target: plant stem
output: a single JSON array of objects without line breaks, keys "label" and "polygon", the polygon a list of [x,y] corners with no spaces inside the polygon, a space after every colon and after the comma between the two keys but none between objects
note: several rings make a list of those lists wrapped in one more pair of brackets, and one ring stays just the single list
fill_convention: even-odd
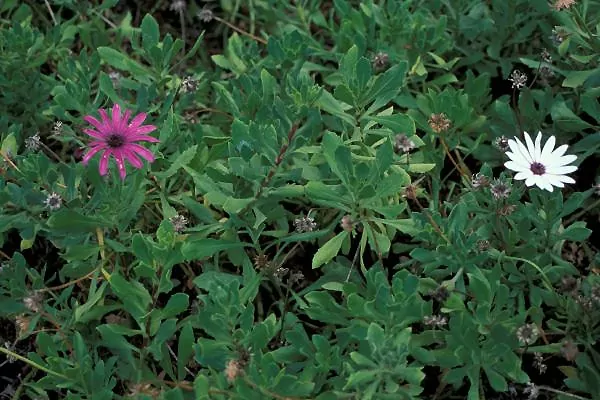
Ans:
[{"label": "plant stem", "polygon": [[47,374],[67,380],[68,380],[68,377],[64,375],[51,370],[29,359],[11,351],[3,347],[0,347],[0,352],[26,363],[35,368],[47,373]]}]

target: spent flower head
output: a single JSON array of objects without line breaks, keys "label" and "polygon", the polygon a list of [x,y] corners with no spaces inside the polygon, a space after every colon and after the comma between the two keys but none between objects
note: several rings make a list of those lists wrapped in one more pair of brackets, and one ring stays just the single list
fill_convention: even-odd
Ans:
[{"label": "spent flower head", "polygon": [[528,79],[527,75],[519,70],[515,69],[510,75],[508,79],[512,84],[512,88],[515,89],[515,88],[519,90],[523,88],[526,84]]},{"label": "spent flower head", "polygon": [[308,216],[304,217],[294,219],[294,225],[297,232],[301,233],[306,232],[310,232],[314,231],[317,227],[317,224],[312,217]]},{"label": "spent flower head", "polygon": [[108,162],[110,156],[114,157],[118,167],[120,177],[123,181],[126,176],[125,160],[138,169],[142,168],[143,164],[138,155],[150,162],[154,162],[154,156],[151,151],[135,142],[146,142],[157,143],[159,140],[146,134],[156,130],[155,125],[142,125],[146,117],[146,113],[140,113],[129,122],[132,113],[127,109],[122,116],[119,104],[114,104],[110,118],[104,108],[98,111],[101,117],[101,121],[90,115],[84,117],[84,120],[91,124],[95,129],[84,129],[83,131],[94,139],[90,144],[90,148],[83,158],[82,162],[85,166],[96,153],[103,152],[100,158],[99,169],[100,175],[105,176],[108,172]]},{"label": "spent flower head", "polygon": [[489,186],[490,184],[489,178],[485,175],[480,172],[477,172],[479,173],[473,175],[471,183],[473,188],[477,190],[478,189],[480,188]]},{"label": "spent flower head", "polygon": [[226,366],[225,371],[225,375],[228,382],[230,383],[234,382],[237,378],[239,376],[243,373],[243,367],[239,361],[237,360],[229,360]]},{"label": "spent flower head", "polygon": [[50,194],[49,194],[45,200],[44,203],[46,207],[47,207],[51,210],[56,210],[60,208],[61,207],[62,199],[60,195],[54,192]]},{"label": "spent flower head", "polygon": [[414,149],[416,147],[415,143],[404,134],[398,134],[395,138],[394,143],[394,147],[397,152],[400,152],[407,153]]},{"label": "spent flower head", "polygon": [[25,139],[25,146],[27,150],[35,152],[36,151],[41,147],[41,139],[39,133],[36,133],[36,134]]},{"label": "spent flower head", "polygon": [[563,145],[554,150],[556,140],[554,136],[550,136],[543,147],[541,146],[542,134],[543,133],[539,132],[534,142],[526,131],[524,133],[526,145],[516,138],[509,140],[510,151],[505,152],[511,160],[504,163],[505,167],[518,173],[513,178],[517,180],[524,180],[527,187],[535,185],[542,189],[552,192],[554,186],[563,188],[565,183],[575,183],[574,179],[566,175],[577,170],[576,166],[569,165],[578,158],[574,155],[564,155],[568,149],[568,145]]},{"label": "spent flower head", "polygon": [[23,304],[24,304],[26,308],[35,313],[41,311],[43,298],[40,292],[32,292],[32,293],[23,299]]},{"label": "spent flower head", "polygon": [[544,362],[544,359],[542,354],[538,352],[535,352],[534,355],[533,366],[537,369],[540,374],[544,374],[547,370],[547,366]]},{"label": "spent flower head", "polygon": [[516,334],[517,338],[522,345],[530,345],[534,343],[537,339],[539,334],[537,326],[534,324],[525,324],[517,329]]},{"label": "spent flower head", "polygon": [[380,71],[386,68],[389,64],[389,56],[387,53],[383,52],[379,52],[373,57],[372,62],[372,64],[375,70],[379,70]]},{"label": "spent flower head", "polygon": [[188,223],[188,221],[186,217],[182,215],[178,214],[176,214],[176,215],[169,218],[169,220],[173,226],[175,231],[175,232],[180,233],[185,229]]},{"label": "spent flower head", "polygon": [[527,400],[535,400],[539,396],[540,392],[539,388],[532,382],[528,382],[524,390],[523,389],[523,394],[524,394],[528,395]]},{"label": "spent flower head", "polygon": [[494,142],[494,146],[500,150],[500,151],[505,152],[510,148],[508,143],[509,139],[506,137],[505,136],[501,136],[501,137],[495,139]]},{"label": "spent flower head", "polygon": [[555,46],[559,46],[566,38],[567,34],[563,28],[558,26],[555,26],[552,31],[551,34],[550,38]]},{"label": "spent flower head", "polygon": [[564,9],[568,9],[577,2],[575,1],[577,0],[555,0],[554,4],[552,6],[555,10],[559,11]]},{"label": "spent flower head", "polygon": [[172,11],[178,12],[182,12],[186,10],[187,4],[185,0],[173,0],[168,8]]},{"label": "spent flower head", "polygon": [[448,321],[446,317],[441,315],[433,315],[431,316],[424,316],[423,319],[423,323],[428,326],[440,328],[446,326]]},{"label": "spent flower head", "polygon": [[213,20],[214,16],[213,11],[206,7],[203,7],[197,14],[198,18],[203,22],[207,23]]},{"label": "spent flower head", "polygon": [[62,134],[63,132],[63,122],[59,120],[57,121],[55,121],[55,122],[52,129],[52,134],[57,136]]},{"label": "spent flower head", "polygon": [[429,119],[428,123],[432,130],[437,133],[442,133],[448,130],[451,126],[451,120],[447,117],[445,113],[440,113],[438,114],[432,114]]},{"label": "spent flower head", "polygon": [[511,192],[511,186],[507,183],[499,179],[495,179],[490,186],[490,191],[495,200],[505,199],[508,198]]},{"label": "spent flower head", "polygon": [[195,92],[198,88],[198,81],[191,76],[187,76],[182,80],[181,87],[181,91],[185,93]]}]

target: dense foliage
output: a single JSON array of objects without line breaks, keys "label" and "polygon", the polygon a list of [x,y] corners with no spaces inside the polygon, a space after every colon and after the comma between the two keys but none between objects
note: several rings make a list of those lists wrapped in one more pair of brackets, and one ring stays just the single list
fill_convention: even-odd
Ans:
[{"label": "dense foliage", "polygon": [[600,399],[600,315],[598,162],[600,158],[600,3],[593,0],[220,0],[206,1],[84,0],[0,1],[0,342],[0,398],[17,399],[446,399]]}]

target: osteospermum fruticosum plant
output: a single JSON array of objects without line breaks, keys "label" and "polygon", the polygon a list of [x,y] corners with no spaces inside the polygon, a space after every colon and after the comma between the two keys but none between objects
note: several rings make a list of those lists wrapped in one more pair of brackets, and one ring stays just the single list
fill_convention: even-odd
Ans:
[{"label": "osteospermum fruticosum plant", "polygon": [[82,129],[85,133],[95,139],[89,144],[90,148],[81,161],[86,165],[97,152],[102,152],[99,165],[99,171],[102,176],[106,175],[108,171],[108,162],[111,155],[115,158],[121,179],[126,179],[125,159],[134,167],[140,169],[143,165],[138,155],[150,162],[154,162],[154,156],[151,151],[135,142],[146,142],[157,143],[159,140],[146,134],[156,130],[156,125],[142,125],[146,118],[146,113],[140,113],[129,122],[131,111],[126,109],[122,116],[119,104],[114,104],[110,118],[104,109],[97,110],[101,117],[101,121],[90,115],[84,117],[84,120],[91,124],[95,129]]}]

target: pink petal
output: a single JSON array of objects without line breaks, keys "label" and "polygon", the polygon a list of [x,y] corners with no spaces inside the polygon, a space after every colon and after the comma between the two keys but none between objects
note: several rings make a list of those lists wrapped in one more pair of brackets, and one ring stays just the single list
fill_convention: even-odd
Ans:
[{"label": "pink petal", "polygon": [[134,117],[133,119],[129,125],[129,128],[136,128],[140,126],[144,121],[146,119],[147,115],[146,113],[141,113]]},{"label": "pink petal", "polygon": [[92,129],[86,129],[88,128],[84,129],[83,128],[83,132],[94,138],[102,140],[106,139],[106,134],[97,131]]},{"label": "pink petal", "polygon": [[119,173],[121,179],[124,180],[126,176],[126,170],[123,159],[123,155],[121,151],[117,150],[113,150],[113,155],[116,161],[118,167]]},{"label": "pink petal", "polygon": [[83,117],[84,120],[94,126],[97,130],[101,132],[105,130],[106,125],[103,123],[97,120],[97,119],[90,115]]},{"label": "pink petal", "polygon": [[124,115],[122,119],[124,129],[126,127],[127,127],[129,119],[131,116],[131,111],[126,109],[124,113]]},{"label": "pink petal", "polygon": [[133,166],[138,169],[141,169],[143,166],[143,164],[133,151],[127,150],[129,149],[124,148],[122,151],[123,157]]},{"label": "pink petal", "polygon": [[105,147],[99,146],[95,146],[97,147],[91,147],[88,151],[84,156],[82,160],[83,165],[87,165],[87,164],[91,158],[92,157],[97,153]]},{"label": "pink petal", "polygon": [[108,161],[110,154],[111,156],[112,150],[110,149],[106,149],[102,155],[100,160],[99,167],[99,171],[101,176],[105,176],[107,174],[108,170]]},{"label": "pink petal", "polygon": [[152,125],[144,125],[133,129],[129,128],[128,133],[130,135],[141,135],[149,133],[157,129],[156,126]]},{"label": "pink petal", "polygon": [[118,127],[121,122],[121,110],[119,104],[115,104],[112,109],[112,119],[113,125],[114,127]]},{"label": "pink petal", "polygon": [[101,116],[103,124],[108,127],[110,120],[105,110],[103,109],[99,109],[98,112]]},{"label": "pink petal", "polygon": [[138,136],[134,136],[128,137],[128,140],[131,142],[145,142],[157,143],[161,142],[157,139],[153,137],[146,135],[140,135]]},{"label": "pink petal", "polygon": [[154,156],[152,152],[140,145],[134,144],[135,143],[131,143],[126,145],[127,149],[136,153],[149,162],[153,162],[154,160]]}]

